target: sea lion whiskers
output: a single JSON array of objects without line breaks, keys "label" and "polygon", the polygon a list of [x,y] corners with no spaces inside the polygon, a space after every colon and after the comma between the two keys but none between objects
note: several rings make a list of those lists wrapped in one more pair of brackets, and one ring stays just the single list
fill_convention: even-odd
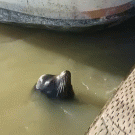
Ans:
[{"label": "sea lion whiskers", "polygon": [[34,90],[38,90],[44,93],[50,98],[68,99],[70,99],[74,97],[74,94],[71,83],[71,75],[70,71],[67,70],[62,72],[60,73],[62,74],[58,75],[45,74],[41,76],[40,77],[34,88],[36,89]]}]

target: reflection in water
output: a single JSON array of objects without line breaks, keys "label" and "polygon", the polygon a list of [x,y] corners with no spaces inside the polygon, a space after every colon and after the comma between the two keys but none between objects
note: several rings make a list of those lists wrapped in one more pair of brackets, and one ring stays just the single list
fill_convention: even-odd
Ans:
[{"label": "reflection in water", "polygon": [[[8,134],[13,135],[38,135],[54,135],[64,135],[76,134],[80,135],[84,133],[107,100],[113,93],[117,87],[134,63],[135,58],[134,49],[134,30],[132,26],[128,26],[130,22],[127,22],[120,26],[112,29],[92,34],[85,33],[81,34],[69,33],[60,33],[43,30],[33,29],[26,29],[0,24],[0,76],[0,87],[1,85],[0,94],[0,134],[4,135]],[[73,88],[76,95],[74,100],[67,101],[51,100],[47,98],[39,92],[32,92],[32,88],[41,74],[58,74],[65,69],[71,71]]]}]

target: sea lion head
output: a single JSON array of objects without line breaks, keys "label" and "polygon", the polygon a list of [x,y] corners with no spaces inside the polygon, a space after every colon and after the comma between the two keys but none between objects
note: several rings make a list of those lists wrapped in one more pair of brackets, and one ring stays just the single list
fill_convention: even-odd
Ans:
[{"label": "sea lion head", "polygon": [[70,71],[67,70],[62,72],[61,71],[60,75],[55,75],[45,74],[41,76],[40,77],[37,82],[35,86],[35,89],[40,91],[44,93],[50,98],[68,99],[72,99],[74,96],[73,87],[72,89],[71,80],[71,75]]}]

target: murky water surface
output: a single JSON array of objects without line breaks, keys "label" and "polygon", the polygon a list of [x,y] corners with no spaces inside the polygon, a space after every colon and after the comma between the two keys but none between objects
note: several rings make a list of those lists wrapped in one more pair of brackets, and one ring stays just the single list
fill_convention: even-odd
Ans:
[{"label": "murky water surface", "polygon": [[[128,30],[128,25],[124,32],[121,27],[91,34],[86,33],[82,34],[78,34],[50,32],[45,30],[30,29],[26,29],[0,24],[0,135],[83,135],[90,125],[105,103],[108,98],[112,95],[117,87],[134,63],[134,58],[135,58],[133,41],[135,33],[132,29]],[[51,100],[39,93],[33,93],[32,88],[39,77],[43,74],[57,74],[66,69],[71,71],[72,77],[72,83],[77,100],[71,101],[65,101]]]}]

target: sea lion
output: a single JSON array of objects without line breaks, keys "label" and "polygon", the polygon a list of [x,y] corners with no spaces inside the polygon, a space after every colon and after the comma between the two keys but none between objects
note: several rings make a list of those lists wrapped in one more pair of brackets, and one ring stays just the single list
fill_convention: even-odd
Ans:
[{"label": "sea lion", "polygon": [[35,86],[34,85],[35,90],[39,90],[40,91],[46,95],[47,95],[47,97],[51,98],[66,99],[72,99],[74,97],[74,93],[71,83],[71,75],[70,71],[67,70],[62,72],[61,71],[60,75],[57,75],[45,74],[41,76],[40,77],[37,82]]}]

